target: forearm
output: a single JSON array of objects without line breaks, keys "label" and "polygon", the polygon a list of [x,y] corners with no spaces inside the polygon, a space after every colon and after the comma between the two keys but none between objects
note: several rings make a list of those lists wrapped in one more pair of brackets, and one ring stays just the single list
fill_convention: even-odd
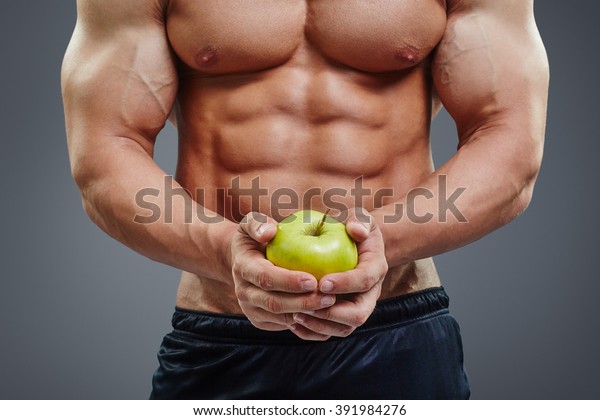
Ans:
[{"label": "forearm", "polygon": [[419,259],[433,256],[465,245],[482,237],[512,220],[528,207],[541,159],[541,143],[529,140],[520,142],[506,137],[515,134],[491,130],[468,142],[445,164],[425,179],[401,200],[376,210],[373,213],[383,232],[386,248],[386,255],[389,265],[393,266]]},{"label": "forearm", "polygon": [[[106,233],[137,252],[152,259],[180,269],[211,278],[230,281],[229,242],[236,225],[203,208],[181,190],[170,200],[165,199],[169,192],[181,187],[164,173],[147,153],[134,142],[127,139],[110,139],[110,144],[96,150],[92,156],[78,156],[74,166],[74,176],[81,190],[84,208],[92,220]],[[197,215],[205,215],[204,219]]]}]

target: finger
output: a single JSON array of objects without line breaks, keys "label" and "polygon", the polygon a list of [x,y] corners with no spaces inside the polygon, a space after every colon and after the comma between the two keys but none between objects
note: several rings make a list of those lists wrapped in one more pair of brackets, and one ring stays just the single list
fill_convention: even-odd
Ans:
[{"label": "finger", "polygon": [[372,217],[369,212],[362,208],[355,208],[351,209],[345,223],[347,232],[352,239],[357,242],[362,242],[366,240],[370,234],[376,227]]},{"label": "finger", "polygon": [[361,293],[369,291],[377,284],[383,281],[387,272],[387,264],[384,259],[376,259],[372,261],[361,261],[355,269],[344,272],[328,274],[321,279],[319,283],[319,290],[324,293],[340,294]]},{"label": "finger", "polygon": [[295,335],[304,340],[317,341],[324,341],[329,340],[330,336],[320,334],[310,330],[303,326],[299,324],[292,324],[289,328]]},{"label": "finger", "polygon": [[325,295],[318,293],[292,294],[277,292],[267,292],[259,288],[253,287],[248,287],[237,292],[237,297],[239,302],[259,308],[274,314],[279,314],[300,312],[315,311],[329,307],[335,303],[335,296],[331,295]]},{"label": "finger", "polygon": [[289,326],[295,323],[293,318],[293,314],[289,313],[285,314],[275,314],[256,307],[246,307],[242,304],[242,309],[252,324],[258,328],[271,331],[277,331],[289,329]]},{"label": "finger", "polygon": [[275,235],[277,231],[277,222],[273,219],[261,213],[255,212],[247,213],[237,227],[241,232],[246,234],[256,241],[262,244],[269,242]]},{"label": "finger", "polygon": [[268,291],[295,293],[305,293],[314,291],[318,288],[318,283],[314,276],[304,272],[288,270],[274,265],[260,254],[259,258],[242,258],[235,261],[233,267],[233,273],[236,278],[241,279],[263,290]]},{"label": "finger", "polygon": [[298,313],[293,315],[293,320],[297,323],[309,330],[324,336],[346,337],[352,333],[355,329],[355,327],[314,317],[306,314]]},{"label": "finger", "polygon": [[288,330],[290,325],[286,325],[280,324],[267,322],[251,321],[252,325],[253,325],[257,328],[267,331],[281,331]]},{"label": "finger", "polygon": [[357,327],[364,324],[373,312],[381,291],[381,286],[380,285],[365,293],[355,295],[346,300],[339,299],[335,305],[325,309],[312,312],[310,316],[316,318],[353,327]]}]

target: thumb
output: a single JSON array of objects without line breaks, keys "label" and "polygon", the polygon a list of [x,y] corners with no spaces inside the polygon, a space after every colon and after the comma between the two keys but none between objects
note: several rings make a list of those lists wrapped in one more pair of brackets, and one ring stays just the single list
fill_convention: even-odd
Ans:
[{"label": "thumb", "polygon": [[369,212],[362,208],[353,208],[355,209],[350,209],[348,218],[346,222],[346,230],[351,238],[355,241],[360,242],[366,240],[370,233],[375,227],[373,219]]},{"label": "thumb", "polygon": [[252,212],[245,215],[239,225],[239,229],[244,233],[245,233],[254,240],[260,243],[265,243],[270,241],[275,235],[277,231],[277,224],[275,220],[261,213],[256,212]]}]

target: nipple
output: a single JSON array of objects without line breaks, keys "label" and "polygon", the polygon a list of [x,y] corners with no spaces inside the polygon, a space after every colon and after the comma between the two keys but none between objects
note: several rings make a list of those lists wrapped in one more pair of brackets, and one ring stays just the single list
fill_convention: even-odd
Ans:
[{"label": "nipple", "polygon": [[218,51],[213,46],[208,46],[200,50],[196,57],[197,64],[201,67],[209,67],[215,65],[218,61],[219,56],[218,55]]},{"label": "nipple", "polygon": [[417,64],[420,60],[420,56],[419,51],[412,47],[402,47],[397,49],[395,56],[396,59],[408,65],[413,65]]}]

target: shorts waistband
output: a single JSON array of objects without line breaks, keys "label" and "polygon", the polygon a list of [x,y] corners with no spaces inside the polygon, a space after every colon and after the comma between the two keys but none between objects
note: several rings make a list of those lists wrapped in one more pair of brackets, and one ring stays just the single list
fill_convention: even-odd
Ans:
[{"label": "shorts waistband", "polygon": [[[229,341],[238,343],[243,341],[260,342],[281,342],[310,343],[299,338],[290,331],[265,331],[254,327],[246,317],[241,315],[216,313],[184,309],[176,307],[172,320],[172,325],[175,331],[181,333],[189,333],[213,341]],[[443,313],[448,313],[449,298],[443,287],[434,287],[388,299],[379,301],[366,323],[359,327],[351,336],[369,331],[388,328],[416,321]],[[336,340],[333,336],[330,340]]]}]

